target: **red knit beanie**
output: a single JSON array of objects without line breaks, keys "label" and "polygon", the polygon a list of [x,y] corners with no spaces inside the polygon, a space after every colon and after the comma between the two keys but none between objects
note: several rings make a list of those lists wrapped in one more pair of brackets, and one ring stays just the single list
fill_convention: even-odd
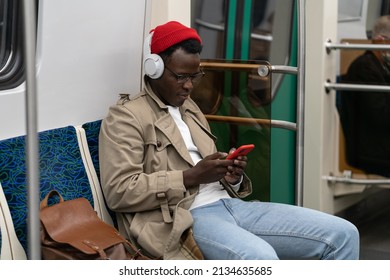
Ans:
[{"label": "red knit beanie", "polygon": [[157,27],[149,32],[153,32],[151,43],[151,53],[159,54],[168,48],[182,41],[190,39],[194,39],[202,43],[201,39],[198,34],[196,30],[185,26],[180,23],[176,21],[171,21]]}]

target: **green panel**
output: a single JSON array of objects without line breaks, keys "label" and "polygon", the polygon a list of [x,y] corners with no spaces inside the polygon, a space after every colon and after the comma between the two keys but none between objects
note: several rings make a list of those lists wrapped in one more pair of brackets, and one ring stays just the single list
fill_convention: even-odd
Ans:
[{"label": "green panel", "polygon": [[[271,201],[291,204],[295,204],[295,152],[296,132],[277,128],[273,128],[271,134]],[[288,75],[286,74],[276,97],[272,104],[272,119],[296,122],[296,99],[297,77],[294,75]],[[292,38],[290,66],[297,66],[297,8],[295,7]]]},{"label": "green panel", "polygon": [[[237,136],[238,142],[237,146],[245,144],[255,144],[255,148],[248,156],[248,164],[245,170],[246,174],[251,178],[253,187],[253,193],[246,199],[253,200],[270,201],[270,141],[271,137],[270,128],[266,125],[262,126],[240,126],[238,129],[238,134]],[[270,119],[271,111],[270,113],[271,106],[269,105],[256,106],[253,101],[253,91],[256,90],[242,81],[243,85],[241,86],[240,99],[241,103],[245,109],[245,111],[240,112],[240,116],[258,119]],[[267,95],[271,95],[270,84]]]},{"label": "green panel", "polygon": [[246,0],[244,3],[244,9],[243,14],[244,12],[243,19],[243,23],[241,43],[241,59],[244,60],[248,60],[249,58],[250,41],[251,31],[251,25],[252,5],[252,1],[250,0]]},{"label": "green panel", "polygon": [[228,18],[227,20],[228,22],[226,34],[226,53],[225,58],[228,59],[233,59],[234,55],[234,43],[235,31],[236,17],[237,1],[235,0],[230,0],[229,3]]}]

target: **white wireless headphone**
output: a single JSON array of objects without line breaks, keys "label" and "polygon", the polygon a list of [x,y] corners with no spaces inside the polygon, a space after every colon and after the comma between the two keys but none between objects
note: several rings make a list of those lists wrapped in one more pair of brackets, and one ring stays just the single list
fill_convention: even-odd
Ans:
[{"label": "white wireless headphone", "polygon": [[153,32],[151,32],[146,38],[144,44],[144,54],[143,65],[145,74],[151,78],[152,79],[157,79],[161,77],[164,71],[164,62],[160,56],[156,54],[152,54],[151,51],[151,47],[150,47],[153,34]]}]

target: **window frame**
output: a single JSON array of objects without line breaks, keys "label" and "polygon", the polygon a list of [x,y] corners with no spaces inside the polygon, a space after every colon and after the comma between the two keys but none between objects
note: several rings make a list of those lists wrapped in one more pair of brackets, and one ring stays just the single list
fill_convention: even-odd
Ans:
[{"label": "window frame", "polygon": [[1,41],[0,48],[0,90],[5,90],[14,88],[20,85],[24,80],[23,44],[23,36],[22,13],[21,5],[20,1],[8,0],[0,0],[0,13],[3,13],[0,17],[1,21],[0,37]]}]

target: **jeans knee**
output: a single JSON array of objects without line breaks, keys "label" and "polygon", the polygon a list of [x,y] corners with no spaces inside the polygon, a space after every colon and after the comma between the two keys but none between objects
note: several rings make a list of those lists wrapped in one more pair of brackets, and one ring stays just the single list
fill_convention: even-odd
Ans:
[{"label": "jeans knee", "polygon": [[348,259],[355,260],[359,259],[360,245],[360,235],[358,230],[356,226],[350,222],[346,221],[346,223],[344,227],[340,228],[341,229],[339,234],[341,239],[343,239],[341,244],[342,244],[338,251],[339,251],[336,255],[341,259]]},{"label": "jeans knee", "polygon": [[354,225],[353,228],[350,233],[352,245],[353,246],[355,247],[356,255],[356,259],[360,258],[359,257],[360,247],[360,235],[358,230]]},{"label": "jeans knee", "polygon": [[350,240],[348,241],[356,246],[359,244],[360,240],[360,235],[358,230],[356,226],[353,224],[349,222],[347,222],[347,226],[344,229],[344,233],[346,237],[347,240]]}]

